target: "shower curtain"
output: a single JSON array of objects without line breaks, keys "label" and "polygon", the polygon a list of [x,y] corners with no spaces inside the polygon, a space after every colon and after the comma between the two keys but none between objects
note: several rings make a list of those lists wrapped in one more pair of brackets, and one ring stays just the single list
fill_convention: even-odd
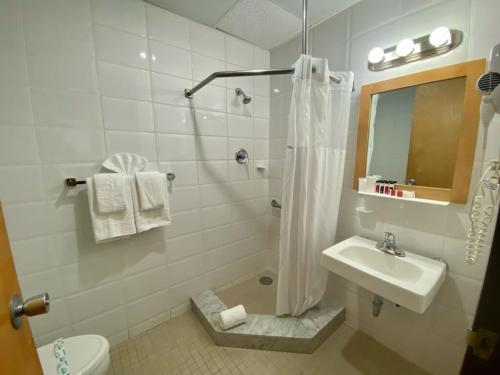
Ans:
[{"label": "shower curtain", "polygon": [[[335,76],[341,78],[341,83],[329,82],[328,60],[302,55],[294,65],[293,86],[289,117],[288,139],[282,185],[282,201],[279,258],[278,290],[276,311],[277,315],[300,315],[320,302],[325,291],[327,280],[327,271],[320,267],[320,253],[334,243],[343,177],[346,148],[350,103],[353,81],[353,72],[334,72]],[[311,73],[314,64],[316,73]]]}]

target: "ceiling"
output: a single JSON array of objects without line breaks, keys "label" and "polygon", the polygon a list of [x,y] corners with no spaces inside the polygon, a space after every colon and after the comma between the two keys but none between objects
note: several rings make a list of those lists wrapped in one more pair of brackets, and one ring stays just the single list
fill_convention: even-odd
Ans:
[{"label": "ceiling", "polygon": [[[301,32],[302,0],[145,0],[167,10],[211,27],[214,27],[237,37],[246,40],[266,49],[270,49],[280,45],[292,39]],[[311,26],[342,11],[360,0],[309,0],[308,21]]]}]

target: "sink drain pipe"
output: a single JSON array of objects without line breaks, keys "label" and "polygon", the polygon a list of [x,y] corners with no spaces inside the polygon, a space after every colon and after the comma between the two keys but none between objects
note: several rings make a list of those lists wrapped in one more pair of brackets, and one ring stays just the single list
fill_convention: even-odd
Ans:
[{"label": "sink drain pipe", "polygon": [[382,306],[384,302],[383,297],[379,296],[380,295],[375,295],[372,304],[372,314],[374,317],[378,317],[381,311]]}]

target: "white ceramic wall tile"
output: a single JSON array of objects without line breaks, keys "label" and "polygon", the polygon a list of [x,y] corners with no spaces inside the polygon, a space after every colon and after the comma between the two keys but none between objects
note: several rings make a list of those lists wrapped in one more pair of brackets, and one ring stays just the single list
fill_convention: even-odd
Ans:
[{"label": "white ceramic wall tile", "polygon": [[169,161],[192,160],[196,160],[196,146],[195,137],[191,135],[174,135],[160,134],[157,136],[158,144],[159,160]]},{"label": "white ceramic wall tile", "polygon": [[184,90],[191,87],[191,80],[169,76],[162,74],[153,73],[152,75],[153,97],[154,101],[159,103],[180,105],[187,106],[189,105],[189,99],[185,98],[184,94]]},{"label": "white ceramic wall tile", "polygon": [[52,126],[66,127],[64,126],[83,128],[102,128],[101,114],[98,96],[96,94],[82,93],[74,91],[62,90],[33,89],[31,94],[35,125]]},{"label": "white ceramic wall tile", "polygon": [[69,320],[66,308],[65,302],[61,300],[56,301],[51,301],[51,314],[46,314],[38,316],[33,317],[30,321],[30,325],[35,335],[39,335],[49,333],[57,328],[65,326],[69,324]]},{"label": "white ceramic wall tile", "polygon": [[194,211],[189,211],[177,213],[172,216],[172,224],[164,229],[164,234],[166,239],[172,238],[200,231],[201,226],[200,215],[199,210],[192,210]]},{"label": "white ceramic wall tile", "polygon": [[156,115],[156,130],[159,132],[163,132],[173,134],[194,134],[195,132],[193,121],[194,113],[189,108],[169,105],[154,104]]},{"label": "white ceramic wall tile", "polygon": [[[219,184],[201,185],[200,188],[202,203],[203,206],[209,206],[218,205],[231,202],[232,198],[230,192],[230,185],[227,183],[217,183]],[[222,164],[223,162],[219,162]]]},{"label": "white ceramic wall tile", "polygon": [[194,121],[195,132],[197,135],[218,136],[227,136],[226,123],[226,113],[204,111],[202,110],[194,110],[192,114]]},{"label": "white ceramic wall tile", "polygon": [[234,89],[227,89],[227,112],[232,114],[236,114],[244,116],[252,116],[253,112],[253,101],[247,104],[242,103],[241,97],[236,96]]},{"label": "white ceramic wall tile", "polygon": [[132,132],[112,131],[107,131],[106,136],[108,153],[110,154],[125,152],[131,152],[145,157],[150,161],[158,160],[157,159],[155,137],[153,133]]},{"label": "white ceramic wall tile", "polygon": [[269,139],[270,125],[269,119],[255,118],[254,119],[254,135],[256,139]]},{"label": "white ceramic wall tile", "polygon": [[226,36],[226,59],[229,63],[242,66],[243,67],[251,67],[253,64],[253,46],[243,41],[236,38],[230,36]]},{"label": "white ceramic wall tile", "polygon": [[164,266],[156,268],[131,277],[125,278],[123,282],[125,301],[132,302],[146,295],[149,295],[167,288],[168,286],[168,273]]},{"label": "white ceramic wall tile", "polygon": [[168,268],[168,276],[170,285],[175,285],[187,280],[199,276],[204,273],[206,260],[204,254],[202,254],[187,258],[174,263],[170,264]]},{"label": "white ceramic wall tile", "polygon": [[7,87],[2,85],[0,89],[0,127],[2,124],[9,125],[17,124],[22,125],[32,124],[33,120],[31,108],[30,93],[28,88],[20,87]]},{"label": "white ceramic wall tile", "polygon": [[112,27],[126,31],[143,36],[146,36],[145,12],[143,3],[126,0],[92,0],[92,6],[94,21],[97,23]]},{"label": "white ceramic wall tile", "polygon": [[187,257],[193,256],[202,252],[201,233],[196,233],[185,236],[178,237],[166,241],[165,245],[167,250],[167,260],[170,262],[174,262]]},{"label": "white ceramic wall tile", "polygon": [[118,30],[103,26],[95,25],[95,39],[97,58],[102,61],[143,69],[149,69],[147,39],[142,37]]},{"label": "white ceramic wall tile", "polygon": [[107,97],[101,97],[104,123],[106,129],[115,130],[146,131],[154,131],[154,124],[152,104],[148,102]]},{"label": "white ceramic wall tile", "polygon": [[0,165],[7,165],[32,164],[39,162],[37,142],[34,129],[30,127],[0,127]]},{"label": "white ceramic wall tile", "polygon": [[37,138],[40,151],[40,157],[43,162],[50,163],[79,162],[98,160],[102,160],[105,155],[105,147],[103,133],[102,131],[73,129],[51,128],[41,128],[37,130]]},{"label": "white ceramic wall tile", "polygon": [[107,312],[74,324],[75,335],[82,335],[92,331],[95,334],[103,335],[110,338],[110,344],[113,345],[114,341],[113,339],[117,333],[121,332],[127,328],[127,322],[124,309],[120,307]]},{"label": "white ceramic wall tile", "polygon": [[212,183],[226,181],[228,178],[228,165],[226,161],[199,161],[198,164],[198,179],[200,184]]},{"label": "white ceramic wall tile", "polygon": [[107,96],[140,100],[151,100],[151,88],[149,75],[147,71],[122,66],[104,62],[99,62],[99,77],[101,94]]},{"label": "white ceramic wall tile", "polygon": [[236,138],[253,138],[254,136],[253,121],[251,117],[246,116],[232,115],[228,115],[228,136]]},{"label": "white ceramic wall tile", "polygon": [[200,136],[196,138],[197,142],[197,156],[198,160],[222,160],[226,159],[227,139],[226,137],[218,137]]},{"label": "white ceramic wall tile", "polygon": [[197,162],[193,161],[181,161],[177,162],[173,162],[159,163],[159,170],[166,173],[170,172],[174,172],[176,174],[175,185],[178,186],[187,186],[196,185],[198,182],[198,175]]},{"label": "white ceramic wall tile", "polygon": [[156,40],[187,49],[190,49],[189,26],[189,21],[184,18],[167,11],[160,8],[147,5],[147,14],[149,37]]},{"label": "white ceramic wall tile", "polygon": [[44,199],[43,182],[41,168],[37,166],[18,166],[14,167],[0,167],[0,174],[2,177],[2,184],[0,184],[0,196],[3,204],[10,203],[35,201]]},{"label": "white ceramic wall tile", "polygon": [[[220,60],[209,57],[196,53],[192,53],[192,59],[193,79],[197,81],[201,81],[206,78],[211,74],[218,71],[222,71],[226,70],[225,64],[224,60]],[[226,79],[222,78],[216,78],[211,84],[224,87],[226,84]]]},{"label": "white ceramic wall tile", "polygon": [[218,31],[195,22],[190,22],[191,43],[191,47],[194,53],[195,52],[221,60],[225,60],[225,48],[224,33]]},{"label": "white ceramic wall tile", "polygon": [[226,90],[223,88],[211,85],[207,85],[201,90],[197,92],[193,100],[195,107],[198,108],[216,111],[226,111]]},{"label": "white ceramic wall tile", "polygon": [[167,311],[169,298],[168,297],[168,291],[162,291],[146,297],[129,304],[127,307],[127,319],[129,325],[133,325],[141,323],[148,319],[152,318],[166,312]]},{"label": "white ceramic wall tile", "polygon": [[181,48],[154,41],[150,41],[151,55],[151,67],[152,71],[174,75],[189,79],[192,77],[191,66],[191,55],[189,51]]},{"label": "white ceramic wall tile", "polygon": [[198,186],[193,186],[191,187],[181,187],[173,189],[170,195],[170,207],[172,212],[176,212],[195,209],[200,206],[200,194]]}]

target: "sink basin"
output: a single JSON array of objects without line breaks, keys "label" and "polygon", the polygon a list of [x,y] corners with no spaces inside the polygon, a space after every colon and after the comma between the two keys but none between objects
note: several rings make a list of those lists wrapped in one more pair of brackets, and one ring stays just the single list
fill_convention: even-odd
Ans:
[{"label": "sink basin", "polygon": [[430,304],[444,281],[446,273],[446,264],[436,260],[414,254],[405,250],[406,256],[400,257],[384,253],[375,247],[376,242],[358,236],[354,236],[323,251],[321,259],[321,265],[329,270],[374,293],[418,313],[423,313]]}]

